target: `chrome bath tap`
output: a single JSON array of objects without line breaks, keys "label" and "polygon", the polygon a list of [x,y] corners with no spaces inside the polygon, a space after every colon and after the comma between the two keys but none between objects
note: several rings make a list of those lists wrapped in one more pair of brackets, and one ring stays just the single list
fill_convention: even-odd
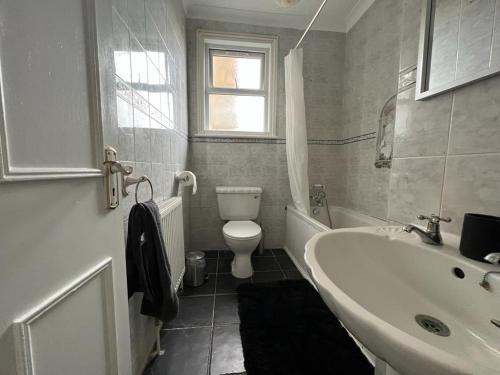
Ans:
[{"label": "chrome bath tap", "polygon": [[448,217],[446,218],[442,218],[437,215],[431,215],[430,217],[422,215],[418,215],[417,218],[419,220],[428,220],[427,230],[425,231],[413,225],[407,225],[403,227],[403,230],[409,233],[415,232],[421,239],[425,243],[439,246],[443,244],[441,235],[440,230],[440,220],[448,223],[452,221],[452,219]]}]

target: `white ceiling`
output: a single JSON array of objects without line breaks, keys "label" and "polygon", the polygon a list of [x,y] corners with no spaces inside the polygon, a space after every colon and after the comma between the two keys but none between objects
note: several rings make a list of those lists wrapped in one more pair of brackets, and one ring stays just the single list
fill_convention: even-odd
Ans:
[{"label": "white ceiling", "polygon": [[[276,4],[275,0],[182,0],[188,17],[230,22],[301,29],[305,29],[307,25],[321,4],[323,0],[302,0],[295,6],[288,8],[283,8]],[[329,0],[314,25],[312,29],[329,31],[346,32],[351,28],[371,5],[375,0]]]}]

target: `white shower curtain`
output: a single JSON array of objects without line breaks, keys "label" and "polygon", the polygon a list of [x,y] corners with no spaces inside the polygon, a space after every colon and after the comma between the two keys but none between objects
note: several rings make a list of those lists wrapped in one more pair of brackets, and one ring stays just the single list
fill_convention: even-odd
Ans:
[{"label": "white shower curtain", "polygon": [[308,152],[304,96],[302,71],[303,67],[303,49],[292,49],[285,58],[285,81],[286,103],[286,146],[288,170],[291,192],[295,207],[300,211],[308,215],[310,214],[309,195],[308,168]]}]

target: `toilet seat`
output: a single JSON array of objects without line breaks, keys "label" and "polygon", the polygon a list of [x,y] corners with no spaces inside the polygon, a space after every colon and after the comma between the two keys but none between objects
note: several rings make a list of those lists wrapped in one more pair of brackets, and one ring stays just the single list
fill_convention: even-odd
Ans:
[{"label": "toilet seat", "polygon": [[234,240],[248,240],[256,238],[261,235],[261,227],[253,221],[230,221],[223,226],[223,235]]}]

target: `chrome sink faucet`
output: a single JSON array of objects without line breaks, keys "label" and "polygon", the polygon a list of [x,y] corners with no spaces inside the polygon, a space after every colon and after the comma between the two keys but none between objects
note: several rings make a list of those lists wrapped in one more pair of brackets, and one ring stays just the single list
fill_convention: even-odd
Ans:
[{"label": "chrome sink faucet", "polygon": [[427,230],[425,231],[413,225],[407,225],[403,227],[403,230],[409,233],[415,232],[421,239],[425,243],[439,246],[443,244],[441,235],[440,230],[440,222],[442,221],[448,223],[452,221],[450,217],[442,218],[437,215],[431,215],[430,217],[422,215],[418,215],[417,218],[419,220],[428,220]]},{"label": "chrome sink faucet", "polygon": [[[492,264],[496,265],[500,265],[500,253],[491,253],[484,257],[484,260]],[[500,274],[500,271],[490,271],[485,273],[482,280],[479,284],[482,287],[487,290],[490,290],[490,284],[487,280],[489,275],[494,274]]]}]

